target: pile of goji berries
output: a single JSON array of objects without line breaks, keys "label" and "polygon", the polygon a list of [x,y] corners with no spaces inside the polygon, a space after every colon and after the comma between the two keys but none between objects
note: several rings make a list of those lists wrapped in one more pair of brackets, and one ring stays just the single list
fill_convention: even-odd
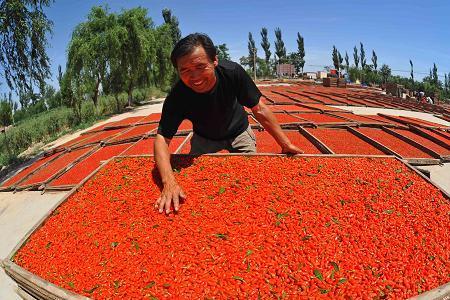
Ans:
[{"label": "pile of goji berries", "polygon": [[160,196],[161,181],[152,158],[124,158],[113,160],[86,183],[51,215],[14,257],[16,263],[31,272],[59,286],[95,299],[116,298],[183,298],[187,299],[214,298],[298,298],[302,296],[355,299],[406,298],[440,286],[450,280],[450,203],[440,191],[397,160],[388,158],[356,158],[259,156],[187,157],[174,157],[173,165],[176,178],[188,196],[177,214],[163,215],[154,210],[154,202]]}]

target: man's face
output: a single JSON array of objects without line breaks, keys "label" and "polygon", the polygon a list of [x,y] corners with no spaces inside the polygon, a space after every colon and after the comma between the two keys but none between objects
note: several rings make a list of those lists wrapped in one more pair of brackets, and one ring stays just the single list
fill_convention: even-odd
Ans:
[{"label": "man's face", "polygon": [[217,55],[213,61],[210,60],[202,46],[198,46],[190,53],[177,59],[177,69],[180,77],[184,84],[197,93],[205,93],[210,91],[214,86],[216,82],[215,67],[218,63]]}]

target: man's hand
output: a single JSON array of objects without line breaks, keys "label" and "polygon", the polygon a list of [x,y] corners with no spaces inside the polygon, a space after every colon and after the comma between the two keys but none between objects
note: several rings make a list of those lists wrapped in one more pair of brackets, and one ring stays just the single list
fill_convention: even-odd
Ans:
[{"label": "man's hand", "polygon": [[161,195],[158,199],[155,204],[155,209],[159,209],[159,213],[161,213],[165,210],[166,214],[169,214],[171,210],[171,206],[172,202],[176,213],[179,209],[180,205],[180,200],[186,198],[185,193],[175,180],[174,180],[165,184]]},{"label": "man's hand", "polygon": [[272,112],[264,103],[260,102],[252,108],[251,108],[254,115],[258,122],[263,125],[263,126],[282,148],[282,153],[297,154],[302,154],[303,151],[291,143],[288,137],[284,133],[281,128],[277,120]]},{"label": "man's hand", "polygon": [[282,153],[287,154],[302,154],[304,153],[301,149],[294,145],[295,144],[290,143],[285,146],[282,147]]},{"label": "man's hand", "polygon": [[168,215],[170,213],[172,202],[175,211],[179,211],[180,201],[181,198],[186,198],[184,192],[177,182],[174,176],[171,165],[170,160],[170,155],[168,147],[170,143],[171,139],[165,138],[161,135],[157,134],[154,145],[155,160],[160,174],[163,185],[164,186],[161,195],[155,203],[155,209],[158,209],[161,214],[165,210]]}]

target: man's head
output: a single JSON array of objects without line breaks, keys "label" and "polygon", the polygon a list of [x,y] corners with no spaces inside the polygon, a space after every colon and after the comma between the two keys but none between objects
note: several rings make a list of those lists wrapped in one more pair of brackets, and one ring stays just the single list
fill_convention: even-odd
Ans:
[{"label": "man's head", "polygon": [[205,93],[209,91],[214,87],[216,80],[215,71],[218,61],[216,48],[211,40],[206,34],[195,33],[187,36],[180,40],[175,46],[171,54],[171,59],[172,63],[177,70],[180,77],[184,84],[193,90],[198,93]]}]

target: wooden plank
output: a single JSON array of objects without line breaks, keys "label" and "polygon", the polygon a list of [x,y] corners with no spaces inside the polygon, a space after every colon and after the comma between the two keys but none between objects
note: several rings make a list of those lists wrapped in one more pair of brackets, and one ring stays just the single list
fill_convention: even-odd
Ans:
[{"label": "wooden plank", "polygon": [[326,154],[335,154],[329,147],[312,134],[302,127],[300,125],[299,129],[300,133],[301,133],[314,145],[321,151]]},{"label": "wooden plank", "polygon": [[435,158],[441,159],[441,158],[440,154],[425,146],[397,132],[393,131],[390,129],[385,127],[381,127],[383,131],[384,131],[396,137],[413,146],[430,155]]},{"label": "wooden plank", "polygon": [[369,137],[353,128],[349,127],[346,129],[358,137],[370,144],[378,149],[383,152],[390,155],[394,155],[395,157],[402,158],[400,154],[399,154],[382,144],[376,141]]},{"label": "wooden plank", "polygon": [[[411,125],[410,127],[411,131],[412,131],[417,134],[432,141],[433,142],[447,149],[450,149],[450,145],[439,139],[435,137],[430,135],[426,132],[419,128]],[[446,156],[441,156],[441,157],[445,163],[446,162],[450,161],[450,156],[444,155]]]}]

